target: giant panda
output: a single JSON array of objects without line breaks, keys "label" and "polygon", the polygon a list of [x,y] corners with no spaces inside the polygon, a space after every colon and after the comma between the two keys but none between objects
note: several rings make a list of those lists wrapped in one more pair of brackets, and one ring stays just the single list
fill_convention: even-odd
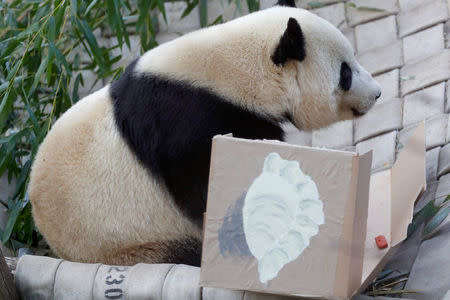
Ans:
[{"label": "giant panda", "polygon": [[380,86],[356,61],[352,47],[337,28],[312,13],[292,6],[292,1],[281,1],[280,5],[239,18],[227,23],[196,31],[154,48],[130,64],[118,80],[81,100],[59,118],[41,145],[32,167],[29,189],[35,223],[55,253],[62,258],[83,262],[98,262],[117,265],[132,265],[140,262],[200,264],[202,233],[202,217],[205,212],[211,143],[214,135],[232,133],[236,138],[284,140],[281,122],[290,121],[301,131],[322,128],[336,121],[349,119],[367,113],[381,93]]}]

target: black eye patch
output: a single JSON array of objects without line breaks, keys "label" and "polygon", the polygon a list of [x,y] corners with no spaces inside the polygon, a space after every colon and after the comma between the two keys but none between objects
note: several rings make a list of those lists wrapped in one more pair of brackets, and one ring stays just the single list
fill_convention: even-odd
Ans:
[{"label": "black eye patch", "polygon": [[340,78],[339,85],[344,91],[348,91],[350,89],[352,82],[352,71],[346,62],[342,62],[340,72]]}]

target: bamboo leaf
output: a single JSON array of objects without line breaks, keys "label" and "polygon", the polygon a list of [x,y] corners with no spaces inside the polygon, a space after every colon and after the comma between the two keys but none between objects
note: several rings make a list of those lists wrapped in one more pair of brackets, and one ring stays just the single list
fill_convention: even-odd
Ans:
[{"label": "bamboo leaf", "polygon": [[72,12],[73,17],[77,17],[78,7],[77,0],[73,0],[69,1],[71,2],[71,14]]},{"label": "bamboo leaf", "polygon": [[260,3],[259,0],[247,0],[247,5],[250,13],[251,12],[258,11],[260,7]]},{"label": "bamboo leaf", "polygon": [[435,206],[435,200],[431,200],[428,204],[423,207],[420,211],[416,213],[413,217],[412,223],[408,226],[407,235],[408,237],[412,235],[421,225],[427,222],[438,212],[439,208]]},{"label": "bamboo leaf", "polygon": [[92,10],[95,5],[97,5],[97,4],[99,0],[95,0],[93,1],[92,1],[86,9],[85,13],[83,14],[86,16],[88,15],[91,10]]},{"label": "bamboo leaf", "polygon": [[30,170],[32,161],[30,160],[28,160],[24,165],[22,168],[20,175],[16,183],[16,187],[15,192],[13,198],[16,198],[22,192],[20,191],[24,191],[23,187],[24,187],[26,181],[29,175]]},{"label": "bamboo leaf", "polygon": [[58,48],[50,41],[49,42],[49,49],[50,49],[52,53],[54,53],[56,57],[63,65],[66,70],[67,74],[70,76],[72,75],[70,68],[64,56]]},{"label": "bamboo leaf", "polygon": [[389,269],[385,269],[387,270],[383,270],[377,277],[377,280],[380,280],[388,276],[394,272],[394,270]]},{"label": "bamboo leaf", "polygon": [[6,225],[2,235],[2,243],[6,243],[9,239],[11,235],[13,228],[16,223],[16,221],[22,208],[22,204],[19,200],[13,204],[13,206],[9,211],[9,217]]},{"label": "bamboo leaf", "polygon": [[164,0],[157,0],[157,4],[160,12],[162,13],[165,23],[167,24],[167,20],[165,8],[164,4]]},{"label": "bamboo leaf", "polygon": [[[10,83],[11,82],[7,81],[0,85],[0,93],[4,92],[6,90]],[[13,85],[17,84],[18,83],[24,79],[26,77],[23,75],[19,75],[14,78]],[[0,110],[1,112],[1,108]]]},{"label": "bamboo leaf", "polygon": [[208,25],[209,26],[217,25],[218,24],[223,22],[223,20],[222,15],[219,15],[213,22]]},{"label": "bamboo leaf", "polygon": [[375,7],[361,6],[357,6],[357,9],[361,11],[368,11],[379,12],[383,12],[386,10],[384,9],[377,8]]},{"label": "bamboo leaf", "polygon": [[14,65],[11,70],[10,70],[6,79],[6,81],[10,81],[16,74],[18,70],[22,63],[22,61],[21,59],[17,59]]},{"label": "bamboo leaf", "polygon": [[181,19],[182,19],[191,13],[192,10],[198,5],[199,1],[200,0],[192,0],[194,1],[189,1],[186,8],[183,12],[180,18]]},{"label": "bamboo leaf", "polygon": [[72,99],[73,103],[76,103],[79,99],[78,91],[80,83],[84,85],[82,74],[81,73],[77,75],[74,84],[74,86],[72,94]]},{"label": "bamboo leaf", "polygon": [[7,91],[4,95],[0,104],[0,131],[4,126],[4,124],[9,114],[12,103],[12,98],[10,94],[10,91]]},{"label": "bamboo leaf", "polygon": [[48,37],[49,41],[54,42],[56,38],[56,29],[55,18],[52,16],[51,15],[47,24],[48,30]]},{"label": "bamboo leaf", "polygon": [[207,0],[199,0],[200,19],[200,23],[201,27],[206,27],[207,25]]},{"label": "bamboo leaf", "polygon": [[30,89],[28,93],[28,98],[33,93],[36,87],[39,82],[41,77],[48,65],[51,53],[43,59],[42,60],[36,73],[34,77],[34,79]]},{"label": "bamboo leaf", "polygon": [[16,38],[19,39],[19,40],[24,38],[31,34],[36,32],[40,29],[39,22],[36,22],[34,23],[28,27],[28,28],[17,35]]},{"label": "bamboo leaf", "polygon": [[0,48],[1,49],[5,49],[3,50],[1,55],[0,58],[2,60],[8,57],[16,50],[17,50],[18,46],[21,44],[20,39],[16,38],[14,38],[10,40],[7,40],[7,45],[5,48],[3,44]]},{"label": "bamboo leaf", "polygon": [[114,0],[115,16],[118,21],[119,25],[117,30],[120,31],[122,31],[122,34],[129,49],[131,49],[130,41],[129,38],[126,26],[123,20],[121,13],[120,14],[119,2],[118,0]]},{"label": "bamboo leaf", "polygon": [[315,1],[310,1],[312,2],[308,2],[307,6],[308,4],[309,7],[314,9],[315,8],[320,8],[325,6],[325,4],[321,2]]},{"label": "bamboo leaf", "polygon": [[106,67],[99,47],[94,35],[93,34],[86,22],[83,20],[74,19],[76,24],[78,28],[81,32],[84,37],[85,37],[88,44],[92,54],[96,62],[99,66],[102,71],[106,71]]},{"label": "bamboo leaf", "polygon": [[46,77],[47,85],[52,85],[52,78],[54,78],[52,73],[53,67],[53,60],[54,56],[52,51],[49,51],[48,58],[48,62],[47,66]]},{"label": "bamboo leaf", "polygon": [[33,126],[32,128],[36,135],[37,136],[39,136],[41,133],[41,128],[38,121],[36,116],[32,110],[27,103],[26,105],[25,103],[25,108],[27,111],[32,122]]},{"label": "bamboo leaf", "polygon": [[243,13],[242,6],[240,0],[234,0],[234,2],[236,6],[239,13],[240,14],[242,15]]},{"label": "bamboo leaf", "polygon": [[450,213],[450,205],[439,210],[434,216],[425,226],[422,232],[422,238],[425,239],[431,237],[435,230],[447,217]]}]

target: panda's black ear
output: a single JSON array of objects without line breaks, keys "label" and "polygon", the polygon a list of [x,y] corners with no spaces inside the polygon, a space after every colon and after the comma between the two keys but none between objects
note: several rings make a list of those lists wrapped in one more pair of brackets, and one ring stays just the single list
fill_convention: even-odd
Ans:
[{"label": "panda's black ear", "polygon": [[295,0],[277,0],[279,1],[275,4],[279,6],[296,7]]},{"label": "panda's black ear", "polygon": [[274,64],[283,66],[289,59],[294,59],[300,61],[304,60],[306,55],[305,48],[305,43],[303,33],[299,24],[295,18],[290,18],[288,22],[287,27],[284,33],[280,39],[279,43],[275,50],[275,51],[271,58]]}]

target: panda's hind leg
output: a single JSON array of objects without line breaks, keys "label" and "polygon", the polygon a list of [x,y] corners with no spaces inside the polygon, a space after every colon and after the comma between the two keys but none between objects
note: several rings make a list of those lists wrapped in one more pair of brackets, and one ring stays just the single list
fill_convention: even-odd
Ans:
[{"label": "panda's hind leg", "polygon": [[193,237],[187,237],[184,239],[180,240],[158,241],[141,244],[122,249],[101,259],[102,263],[113,265],[134,265],[138,263],[167,263],[184,264],[196,266],[200,266],[201,256],[201,248],[202,244],[200,239]]}]

